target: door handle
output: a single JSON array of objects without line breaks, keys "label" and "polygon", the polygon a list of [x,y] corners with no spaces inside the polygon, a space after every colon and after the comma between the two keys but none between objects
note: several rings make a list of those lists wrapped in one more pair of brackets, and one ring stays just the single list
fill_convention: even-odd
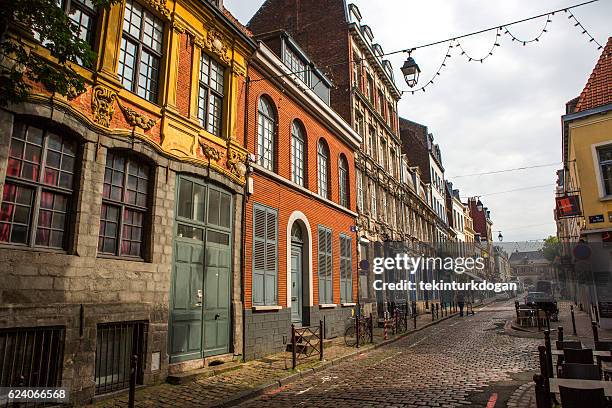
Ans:
[{"label": "door handle", "polygon": [[297,301],[297,297],[292,297],[291,300],[293,301]]},{"label": "door handle", "polygon": [[215,314],[215,320],[219,320],[217,319],[221,316],[219,314]]}]

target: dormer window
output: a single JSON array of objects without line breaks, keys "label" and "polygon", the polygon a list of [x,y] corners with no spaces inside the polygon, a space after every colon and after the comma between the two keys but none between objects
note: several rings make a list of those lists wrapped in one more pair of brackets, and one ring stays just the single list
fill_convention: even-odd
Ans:
[{"label": "dormer window", "polygon": [[381,45],[379,44],[374,44],[373,46],[373,50],[376,56],[381,57],[383,56],[384,52]]},{"label": "dormer window", "polygon": [[296,52],[291,49],[286,43],[284,47],[283,58],[283,62],[289,69],[293,73],[305,83],[308,84],[309,75],[308,69],[306,65]]},{"label": "dormer window", "polygon": [[367,40],[367,41],[371,43],[374,37],[371,28],[367,25],[363,25],[361,28],[362,31]]},{"label": "dormer window", "polygon": [[350,22],[353,22],[358,23],[361,21],[362,17],[361,13],[356,5],[352,3],[348,5],[349,10]]}]

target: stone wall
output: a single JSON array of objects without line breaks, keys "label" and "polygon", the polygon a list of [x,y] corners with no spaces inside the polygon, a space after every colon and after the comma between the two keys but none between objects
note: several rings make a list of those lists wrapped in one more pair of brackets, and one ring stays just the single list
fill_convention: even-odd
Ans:
[{"label": "stone wall", "polygon": [[[175,184],[178,173],[188,173],[226,187],[234,193],[234,224],[237,228],[233,244],[234,257],[231,299],[233,324],[231,350],[240,355],[242,347],[240,284],[240,258],[241,248],[240,231],[242,208],[242,188],[228,181],[224,176],[193,165],[167,159],[148,144],[122,136],[97,131],[60,109],[38,104],[24,104],[13,108],[12,112],[0,110],[0,191],[4,185],[12,127],[16,117],[44,127],[49,126],[78,141],[82,149],[76,165],[78,181],[75,185],[72,231],[66,249],[59,250],[0,244],[0,328],[52,326],[65,326],[65,341],[62,386],[69,388],[75,403],[89,402],[94,395],[95,387],[94,377],[97,324],[141,320],[148,322],[145,379],[146,385],[165,380],[168,369],[167,349],[169,301],[172,267],[175,196]],[[98,256],[97,249],[106,155],[109,149],[126,149],[148,163],[152,169],[149,188],[150,208],[146,222],[150,232],[144,239],[145,252],[142,261]],[[158,352],[162,355],[159,370],[151,372],[151,354]]]}]

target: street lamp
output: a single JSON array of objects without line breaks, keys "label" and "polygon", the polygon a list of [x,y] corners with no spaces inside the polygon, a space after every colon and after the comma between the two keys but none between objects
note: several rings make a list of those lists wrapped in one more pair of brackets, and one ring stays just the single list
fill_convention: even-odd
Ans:
[{"label": "street lamp", "polygon": [[478,198],[477,205],[477,207],[478,211],[482,211],[483,209],[483,204],[480,200],[480,198]]},{"label": "street lamp", "polygon": [[418,65],[415,61],[410,55],[410,52],[407,59],[404,63],[401,69],[405,80],[408,86],[412,88],[418,83],[419,73],[420,75],[420,69]]},{"label": "street lamp", "polygon": [[499,231],[498,239],[501,243],[503,240],[503,236],[501,231]]}]

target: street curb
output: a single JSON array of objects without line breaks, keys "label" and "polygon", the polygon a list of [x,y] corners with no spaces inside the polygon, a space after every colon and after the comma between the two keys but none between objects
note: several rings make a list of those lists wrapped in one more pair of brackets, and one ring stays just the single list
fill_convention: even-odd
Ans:
[{"label": "street curb", "polygon": [[[459,311],[438,319],[424,325],[400,334],[393,338],[377,344],[370,344],[359,348],[343,356],[330,360],[326,361],[315,367],[305,369],[269,383],[258,386],[250,390],[246,390],[226,399],[210,405],[210,407],[219,408],[231,407],[247,400],[260,396],[266,392],[284,387],[292,383],[301,378],[305,378],[346,361],[359,355],[379,348],[393,343],[410,335],[454,317],[459,316]],[[474,309],[478,309],[495,302],[495,300],[475,306]]]}]

